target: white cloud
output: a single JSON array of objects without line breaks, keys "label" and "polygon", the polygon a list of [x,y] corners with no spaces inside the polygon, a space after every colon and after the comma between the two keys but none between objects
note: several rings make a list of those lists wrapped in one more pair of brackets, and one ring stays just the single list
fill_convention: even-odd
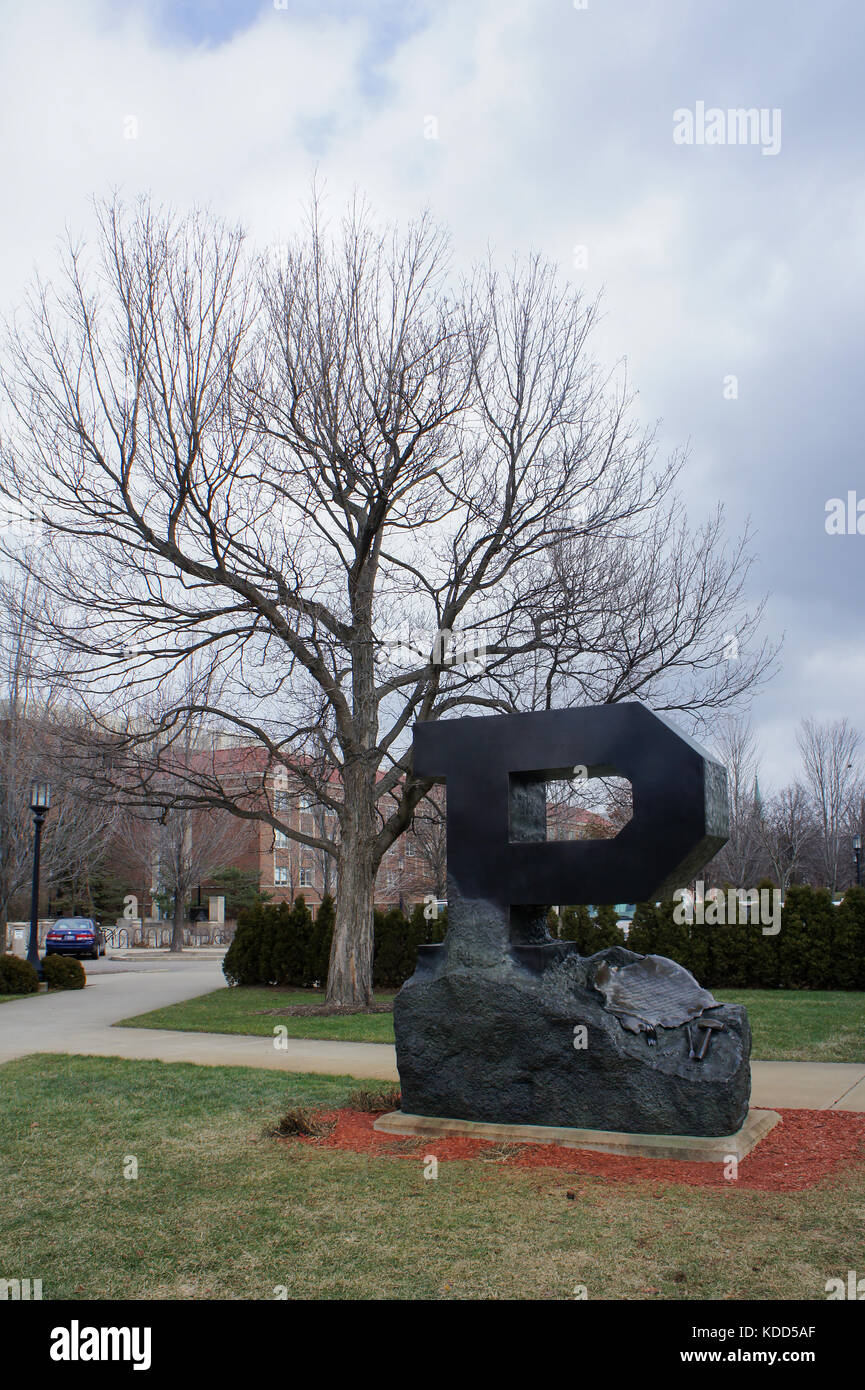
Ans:
[{"label": "white cloud", "polygon": [[[335,207],[358,185],[383,215],[410,215],[426,202],[453,228],[456,256],[466,262],[492,244],[502,256],[540,246],[593,292],[604,285],[606,312],[597,345],[610,363],[626,353],[644,416],[665,415],[664,445],[692,441],[686,494],[701,515],[721,496],[731,504],[735,526],[751,510],[763,545],[760,581],[780,590],[768,618],[776,631],[787,613],[795,644],[784,675],[757,704],[768,729],[785,730],[823,701],[865,724],[860,598],[850,577],[854,554],[826,553],[819,527],[809,521],[815,487],[833,494],[862,483],[858,370],[853,370],[865,297],[865,192],[849,173],[861,142],[861,117],[845,105],[843,73],[857,42],[840,25],[822,69],[811,62],[812,32],[821,32],[817,12],[792,25],[782,0],[769,0],[758,18],[744,0],[732,0],[720,28],[690,6],[656,7],[632,0],[575,10],[566,0],[442,0],[406,38],[393,37],[386,8],[357,4],[298,15],[263,4],[259,19],[217,44],[173,40],[141,7],[123,9],[99,0],[21,5],[0,2],[0,146],[4,150],[0,303],[14,306],[34,263],[50,266],[57,236],[89,225],[88,197],[117,186],[182,204],[198,201],[245,222],[258,240],[287,236],[296,226],[315,169]],[[771,161],[752,148],[684,149],[672,143],[672,111],[699,98],[726,105],[784,106],[784,150]],[[739,402],[723,401],[722,380],[728,372],[740,377]],[[575,244],[589,247],[586,276],[571,264]],[[424,139],[424,119],[438,118],[438,139]],[[788,733],[772,734],[779,769]],[[138,120],[138,139],[124,139],[124,118]],[[801,656],[817,638],[822,656]]]}]

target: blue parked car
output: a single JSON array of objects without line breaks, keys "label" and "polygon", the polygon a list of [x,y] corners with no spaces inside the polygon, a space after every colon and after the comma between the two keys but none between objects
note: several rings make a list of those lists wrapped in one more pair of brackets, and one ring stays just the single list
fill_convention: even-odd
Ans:
[{"label": "blue parked car", "polygon": [[66,954],[96,959],[105,954],[105,940],[100,926],[93,918],[77,917],[58,918],[46,934],[46,955],[55,954]]}]

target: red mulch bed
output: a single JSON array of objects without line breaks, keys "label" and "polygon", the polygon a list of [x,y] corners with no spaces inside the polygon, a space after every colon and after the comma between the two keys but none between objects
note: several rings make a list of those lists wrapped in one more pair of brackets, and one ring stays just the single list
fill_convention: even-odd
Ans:
[{"label": "red mulch bed", "polygon": [[[464,1137],[398,1136],[376,1132],[372,1127],[378,1114],[347,1109],[323,1112],[320,1118],[337,1122],[327,1137],[286,1140],[369,1155],[376,1158],[398,1158],[421,1161],[426,1154],[434,1154],[439,1161],[470,1160],[504,1163],[514,1167],[550,1169],[600,1178],[608,1182],[632,1183],[642,1181],[709,1187],[731,1187],[721,1164],[633,1158],[548,1145],[503,1143]],[[777,1192],[795,1191],[812,1187],[822,1179],[865,1159],[865,1114],[841,1111],[790,1109],[780,1111],[782,1120],[739,1165],[738,1187]]]}]

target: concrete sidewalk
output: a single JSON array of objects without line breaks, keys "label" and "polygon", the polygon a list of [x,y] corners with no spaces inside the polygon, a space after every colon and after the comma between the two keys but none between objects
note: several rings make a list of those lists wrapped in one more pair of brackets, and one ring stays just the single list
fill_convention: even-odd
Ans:
[{"label": "concrete sidewalk", "polygon": [[[211,1065],[245,1066],[284,1071],[342,1075],[398,1082],[395,1053],[392,1045],[288,1038],[276,1046],[273,1038],[110,1026],[119,1020],[216,989],[225,981],[217,961],[186,958],[168,967],[89,975],[85,997],[76,991],[31,997],[0,1005],[0,1063],[36,1052],[87,1054]],[[761,1108],[838,1109],[865,1112],[865,1063],[770,1062],[757,1060],[752,1063],[752,1105]]]},{"label": "concrete sidewalk", "polygon": [[74,1045],[53,1043],[29,1051],[57,1052],[193,1063],[214,1066],[241,1066],[283,1071],[341,1075],[387,1081],[398,1081],[394,1047],[380,1044],[287,1038],[276,1047],[273,1038],[133,1028],[105,1028],[75,1034]]},{"label": "concrete sidewalk", "polygon": [[103,962],[86,962],[87,985],[84,991],[66,991],[30,996],[0,1004],[0,1062],[35,1052],[99,1053],[115,1055],[110,1043],[121,1031],[110,1026],[118,1020],[202,994],[224,985],[220,963],[182,958],[172,963],[144,962],[129,967]]},{"label": "concrete sidewalk", "polygon": [[[68,1045],[42,1045],[38,1050],[152,1059],[208,1065],[244,1066],[283,1071],[341,1075],[399,1083],[395,1050],[391,1045],[288,1038],[277,1048],[271,1038],[145,1029],[107,1028],[76,1035],[74,1049]],[[753,1061],[751,1105],[760,1108],[840,1109],[865,1112],[865,1064],[850,1064]]]},{"label": "concrete sidewalk", "polygon": [[[31,1045],[18,1047],[11,1056],[33,1051],[87,1054],[225,1066],[243,1066],[282,1071],[340,1075],[394,1082],[399,1081],[394,1047],[382,1044],[287,1038],[276,1047],[272,1038],[178,1031],[93,1026],[60,1039],[43,1035]],[[839,1109],[865,1112],[865,1064],[756,1061],[752,1063],[752,1105],[759,1108]],[[0,1045],[0,1061],[11,1055]]]},{"label": "concrete sidewalk", "polygon": [[288,1071],[346,1075],[383,1080],[397,1079],[394,1048],[386,1045],[297,1039],[288,1039],[277,1048],[273,1038],[115,1027],[118,1021],[215,990],[225,984],[219,960],[195,958],[190,952],[172,961],[146,960],[136,952],[134,962],[112,969],[103,962],[89,963],[86,991],[67,991],[31,996],[0,1005],[0,1063],[37,1052],[98,1055],[215,1065],[246,1066]]},{"label": "concrete sidewalk", "polygon": [[826,1063],[754,1060],[752,1064],[752,1106],[763,1108],[834,1109],[865,1112],[865,1063]]}]

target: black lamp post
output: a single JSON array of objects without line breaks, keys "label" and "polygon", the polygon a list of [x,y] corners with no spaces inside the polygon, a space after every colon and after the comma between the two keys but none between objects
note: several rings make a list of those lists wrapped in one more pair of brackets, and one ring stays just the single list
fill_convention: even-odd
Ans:
[{"label": "black lamp post", "polygon": [[30,804],[34,820],[34,852],[29,943],[27,958],[37,971],[41,980],[42,972],[38,947],[38,919],[40,856],[42,828],[50,807],[50,783],[37,781],[32,784]]},{"label": "black lamp post", "polygon": [[862,839],[860,834],[853,835],[853,845],[856,873],[856,882],[857,886],[861,886],[862,882],[861,865]]}]

